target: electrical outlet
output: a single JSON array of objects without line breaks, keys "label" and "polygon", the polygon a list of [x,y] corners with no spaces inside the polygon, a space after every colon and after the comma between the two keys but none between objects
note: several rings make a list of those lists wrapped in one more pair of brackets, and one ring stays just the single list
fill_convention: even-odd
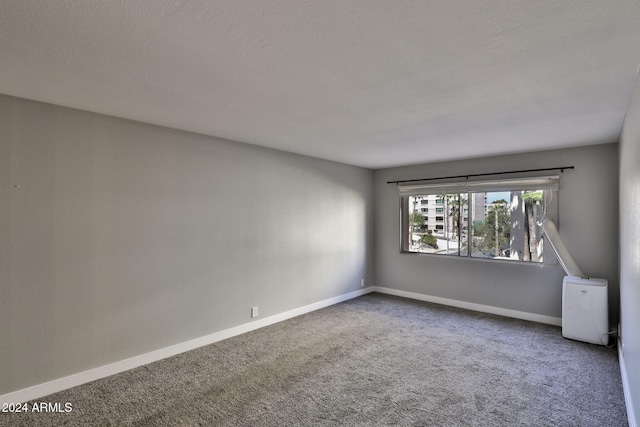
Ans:
[{"label": "electrical outlet", "polygon": [[254,318],[258,317],[259,313],[257,305],[256,307],[251,307],[251,317]]},{"label": "electrical outlet", "polygon": [[363,277],[361,280],[361,285],[359,286],[364,287],[365,285],[365,280]]}]

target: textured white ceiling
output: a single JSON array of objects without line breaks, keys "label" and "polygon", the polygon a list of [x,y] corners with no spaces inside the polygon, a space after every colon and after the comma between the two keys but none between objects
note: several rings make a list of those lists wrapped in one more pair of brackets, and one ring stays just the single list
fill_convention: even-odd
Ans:
[{"label": "textured white ceiling", "polygon": [[617,141],[640,60],[640,2],[636,0],[460,0],[426,1],[324,0],[153,0],[0,0],[0,93],[142,121],[372,168]]}]

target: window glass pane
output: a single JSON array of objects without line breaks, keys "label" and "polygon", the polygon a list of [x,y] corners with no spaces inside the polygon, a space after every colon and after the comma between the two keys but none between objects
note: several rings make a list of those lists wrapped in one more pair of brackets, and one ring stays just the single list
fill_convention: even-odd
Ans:
[{"label": "window glass pane", "polygon": [[[549,202],[545,200],[545,191],[541,190],[431,194],[407,196],[402,197],[403,228],[402,239],[402,250],[406,252],[423,253],[456,256],[471,256],[477,258],[524,261],[529,262],[543,262],[542,222],[545,218],[545,203],[551,203],[554,197],[549,197]],[[551,191],[546,194],[552,196]]]},{"label": "window glass pane", "polygon": [[450,193],[452,194],[431,194],[403,197],[407,204],[402,207],[408,212],[407,230],[403,237],[403,247],[405,251],[411,252],[463,256],[468,256],[468,217],[467,194]]},{"label": "window glass pane", "polygon": [[544,194],[543,190],[471,193],[472,207],[471,229],[472,235],[472,244],[471,253],[472,257],[538,262],[543,262],[542,222],[544,218]]}]

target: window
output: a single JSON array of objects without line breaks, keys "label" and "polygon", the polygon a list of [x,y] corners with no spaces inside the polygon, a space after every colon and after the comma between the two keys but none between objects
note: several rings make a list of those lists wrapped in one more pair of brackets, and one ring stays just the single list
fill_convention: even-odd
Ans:
[{"label": "window", "polygon": [[[544,241],[542,235],[542,222],[546,219],[557,219],[557,203],[555,195],[558,189],[558,177],[540,177],[509,180],[420,185],[399,185],[402,218],[401,247],[403,253],[422,253],[463,257],[507,260],[539,263],[544,261]],[[416,206],[418,201],[441,205],[435,210],[440,214],[433,217],[424,216]]]}]

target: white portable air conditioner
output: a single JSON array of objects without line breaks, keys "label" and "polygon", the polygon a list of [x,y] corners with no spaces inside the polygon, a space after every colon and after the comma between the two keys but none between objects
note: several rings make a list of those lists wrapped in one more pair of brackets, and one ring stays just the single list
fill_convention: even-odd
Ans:
[{"label": "white portable air conditioner", "polygon": [[563,280],[562,305],[562,335],[566,338],[602,345],[607,345],[609,340],[608,307],[608,281],[603,279],[586,278],[569,253],[559,235],[553,221],[547,220],[543,226],[544,233],[567,275]]},{"label": "white portable air conditioner", "polygon": [[566,276],[563,281],[563,298],[562,333],[564,337],[596,344],[608,345],[608,313],[607,300],[608,284],[606,280],[571,276]]}]

